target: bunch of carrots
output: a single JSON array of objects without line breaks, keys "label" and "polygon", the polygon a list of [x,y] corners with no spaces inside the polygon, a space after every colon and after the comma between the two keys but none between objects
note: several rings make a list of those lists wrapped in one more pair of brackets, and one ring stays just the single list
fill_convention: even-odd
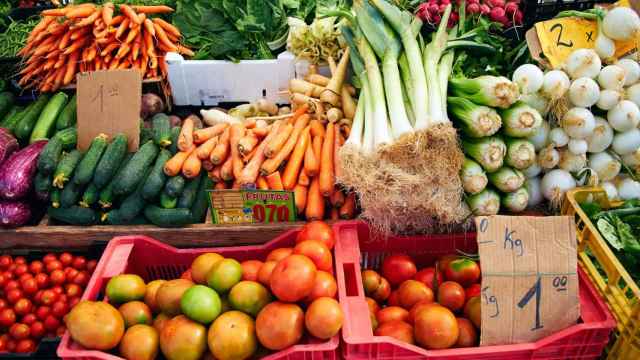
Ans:
[{"label": "bunch of carrots", "polygon": [[291,114],[281,116],[270,124],[263,120],[225,121],[203,129],[195,129],[192,117],[185,119],[177,141],[179,152],[166,163],[164,170],[169,177],[181,174],[187,178],[194,178],[204,170],[216,184],[215,189],[238,189],[242,187],[254,187],[263,190],[290,190],[294,192],[298,214],[305,216],[307,220],[332,219],[351,219],[355,217],[356,203],[355,193],[348,193],[335,184],[335,179],[341,170],[337,163],[339,149],[348,135],[349,128],[333,122],[324,122],[311,116],[308,105],[301,105]]},{"label": "bunch of carrots", "polygon": [[145,78],[166,77],[167,72],[164,58],[167,52],[176,52],[192,57],[193,51],[179,44],[181,33],[176,27],[160,18],[150,18],[154,14],[172,13],[173,9],[167,6],[138,6],[120,5],[116,15],[113,3],[106,3],[101,6],[89,3],[74,6],[45,10],[41,13],[42,19],[29,35],[25,47],[17,54],[24,58],[24,66],[20,73],[21,77],[19,84],[25,88],[36,88],[43,92],[54,91],[73,82],[77,72],[116,69],[138,69]]}]

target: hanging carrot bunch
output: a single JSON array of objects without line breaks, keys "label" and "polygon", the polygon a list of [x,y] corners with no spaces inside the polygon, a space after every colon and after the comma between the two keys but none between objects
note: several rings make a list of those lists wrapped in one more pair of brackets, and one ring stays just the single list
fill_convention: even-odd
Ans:
[{"label": "hanging carrot bunch", "polygon": [[179,44],[181,34],[178,28],[160,18],[151,18],[155,14],[172,13],[173,9],[167,6],[139,6],[119,5],[117,15],[115,6],[110,2],[100,6],[90,3],[75,6],[71,5],[63,8],[45,10],[41,13],[42,19],[29,35],[26,46],[17,54],[24,58],[24,65],[21,71],[19,84],[25,88],[36,88],[43,92],[54,91],[73,82],[78,72],[114,69],[137,69],[142,73],[144,78],[166,77],[166,68],[164,59],[167,52],[175,52],[193,57],[193,51]]}]

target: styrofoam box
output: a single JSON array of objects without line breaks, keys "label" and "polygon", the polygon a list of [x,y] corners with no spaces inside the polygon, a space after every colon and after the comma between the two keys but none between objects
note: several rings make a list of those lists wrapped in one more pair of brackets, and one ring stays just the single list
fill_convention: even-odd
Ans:
[{"label": "styrofoam box", "polygon": [[[289,52],[283,52],[275,60],[244,60],[237,63],[221,60],[186,60],[180,55],[176,53],[169,53],[165,56],[168,67],[168,77],[172,90],[174,105],[212,106],[227,102],[250,102],[263,98],[280,104],[289,103],[289,97],[287,91],[290,78],[302,78],[307,72],[309,62],[296,60],[294,55]],[[326,68],[321,73],[326,73]]]}]

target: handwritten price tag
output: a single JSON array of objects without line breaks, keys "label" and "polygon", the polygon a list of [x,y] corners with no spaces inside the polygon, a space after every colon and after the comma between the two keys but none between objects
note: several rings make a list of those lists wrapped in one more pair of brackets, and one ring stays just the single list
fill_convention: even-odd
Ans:
[{"label": "handwritten price tag", "polygon": [[481,345],[494,345],[531,342],[552,334],[576,323],[580,313],[579,308],[575,225],[571,217],[525,217],[494,216],[476,218],[479,250],[483,273],[481,299],[482,326],[481,333]]},{"label": "handwritten price tag", "polygon": [[239,190],[210,190],[209,195],[213,224],[269,223],[282,222],[291,222],[296,220],[296,211],[294,193],[290,191]]}]

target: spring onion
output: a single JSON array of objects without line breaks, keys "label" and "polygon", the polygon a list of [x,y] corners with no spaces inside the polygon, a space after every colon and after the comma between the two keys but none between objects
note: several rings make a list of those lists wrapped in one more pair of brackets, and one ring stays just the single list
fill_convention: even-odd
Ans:
[{"label": "spring onion", "polygon": [[576,182],[569,172],[561,169],[555,169],[546,173],[542,179],[541,184],[541,189],[544,197],[548,200],[552,202],[552,204],[559,204],[563,197],[566,191],[570,190],[576,187]]},{"label": "spring onion", "polygon": [[637,127],[640,122],[640,109],[634,102],[627,100],[622,100],[607,113],[607,119],[614,130],[621,132],[627,131]]},{"label": "spring onion", "polygon": [[488,183],[488,179],[485,172],[479,164],[471,159],[465,158],[461,172],[461,175],[464,191],[470,194],[475,194],[480,192],[484,190]]},{"label": "spring onion", "polygon": [[506,155],[506,145],[502,139],[495,136],[476,139],[463,139],[462,142],[466,154],[476,161],[488,172],[492,172],[497,170],[502,167],[505,155]]},{"label": "spring onion", "polygon": [[563,97],[568,90],[570,86],[570,82],[569,78],[565,72],[558,70],[553,70],[546,73],[544,77],[543,87],[542,87],[541,91],[545,96],[551,100],[557,100]]},{"label": "spring onion", "polygon": [[538,164],[544,169],[551,169],[555,168],[558,164],[560,160],[560,154],[553,146],[548,146],[540,151],[537,156]]},{"label": "spring onion", "polygon": [[622,200],[640,199],[640,183],[630,178],[625,178],[617,183],[617,193]]},{"label": "spring onion", "polygon": [[598,100],[600,95],[600,89],[597,83],[593,79],[586,77],[582,77],[573,81],[569,89],[569,98],[572,104],[579,107],[590,107],[595,104]]},{"label": "spring onion", "polygon": [[488,178],[490,183],[499,190],[506,193],[512,192],[518,189],[524,184],[525,178],[524,174],[518,170],[508,167],[502,167],[502,168],[492,173],[488,173]]},{"label": "spring onion", "polygon": [[535,149],[532,143],[529,141],[521,139],[513,139],[509,138],[505,140],[507,147],[507,152],[505,158],[505,163],[510,166],[516,169],[523,170],[529,167],[535,163],[536,157]]},{"label": "spring onion", "polygon": [[466,201],[470,208],[473,214],[477,216],[486,216],[495,215],[499,212],[500,208],[500,197],[497,192],[491,189],[487,188],[481,192],[467,197]]},{"label": "spring onion", "polygon": [[529,94],[523,94],[519,100],[529,105],[538,111],[541,115],[545,118],[549,110],[549,99],[544,96],[539,92],[535,93]]},{"label": "spring onion", "polygon": [[615,64],[623,68],[625,77],[624,86],[629,86],[634,84],[640,80],[640,65],[636,60],[630,59],[621,59]]},{"label": "spring onion", "polygon": [[542,125],[542,117],[535,109],[522,102],[516,102],[513,106],[505,110],[500,111],[503,123],[503,130],[506,135],[514,137],[527,137],[533,135],[538,128]]},{"label": "spring onion", "polygon": [[606,152],[599,152],[601,153],[589,154],[589,166],[592,170],[596,172],[599,180],[604,181],[608,181],[612,180],[620,173],[621,167],[621,163],[608,153]]},{"label": "spring onion", "polygon": [[550,132],[550,127],[549,123],[543,120],[541,126],[537,128],[533,135],[530,136],[526,139],[534,145],[536,152],[548,145]]},{"label": "spring onion", "polygon": [[598,153],[606,150],[611,144],[613,142],[614,132],[613,130],[607,121],[600,117],[595,117],[596,125],[594,129],[592,134],[586,139],[588,144],[587,152],[592,153]]},{"label": "spring onion", "polygon": [[523,174],[528,178],[531,178],[536,177],[542,173],[542,167],[537,163],[539,162],[535,162],[534,164],[523,170]]},{"label": "spring onion", "polygon": [[587,158],[585,154],[579,154],[577,155],[566,149],[559,150],[560,156],[560,160],[558,164],[559,168],[572,173],[577,173],[585,167],[587,163]]},{"label": "spring onion", "polygon": [[569,137],[579,139],[587,138],[592,132],[595,127],[595,120],[593,114],[587,109],[578,107],[574,107],[565,113],[560,124]]},{"label": "spring onion", "polygon": [[540,177],[533,177],[531,178],[527,178],[524,185],[528,193],[528,207],[533,207],[539,205],[544,199],[541,189],[541,181]]},{"label": "spring onion", "polygon": [[549,142],[552,146],[557,148],[565,146],[569,143],[570,138],[562,128],[555,128],[550,131],[549,136]]},{"label": "spring onion", "polygon": [[622,93],[618,91],[606,89],[601,91],[597,103],[596,101],[596,106],[600,109],[605,110],[609,110],[616,106],[622,99]]},{"label": "spring onion", "polygon": [[640,129],[634,128],[630,130],[622,133],[616,133],[613,140],[612,145],[612,149],[619,155],[625,155],[630,154],[636,151],[640,148]]},{"label": "spring onion", "polygon": [[464,97],[478,104],[506,109],[516,102],[518,98],[518,86],[505,77],[499,77],[487,75],[471,79],[463,78],[451,79],[449,84],[451,92],[456,96]]},{"label": "spring onion", "polygon": [[640,83],[637,83],[627,88],[625,92],[626,96],[627,99],[631,101],[639,107],[640,107]]},{"label": "spring onion", "polygon": [[608,65],[603,68],[600,72],[597,79],[599,84],[603,89],[616,90],[621,90],[624,85],[625,81],[625,69],[617,65]]},{"label": "spring onion", "polygon": [[454,117],[465,135],[476,138],[490,136],[496,133],[500,128],[502,124],[501,119],[497,112],[493,109],[487,106],[477,105],[466,98],[458,97],[449,97],[447,101],[448,105],[448,110]]},{"label": "spring onion", "polygon": [[520,212],[524,211],[527,207],[529,202],[529,193],[525,187],[522,187],[517,190],[513,192],[506,194],[502,195],[501,200],[501,206],[506,209],[514,213]]},{"label": "spring onion", "polygon": [[622,163],[627,167],[638,173],[640,173],[640,149],[638,149],[638,150],[632,153],[622,156]]},{"label": "spring onion", "polygon": [[573,80],[581,77],[588,77],[594,79],[599,75],[602,64],[599,56],[593,49],[579,49],[572,52],[567,59],[565,66],[567,73]]},{"label": "spring onion", "polygon": [[518,85],[520,90],[522,94],[532,94],[537,92],[542,87],[544,79],[544,74],[540,68],[532,64],[523,64],[517,68],[514,72],[512,76],[512,81]]},{"label": "spring onion", "polygon": [[577,155],[582,155],[587,153],[588,148],[588,144],[586,140],[584,139],[571,139],[568,144],[568,149],[572,154]]},{"label": "spring onion", "polygon": [[615,200],[619,199],[619,197],[617,189],[615,185],[611,182],[603,182],[600,186],[604,189],[606,193],[609,200]]},{"label": "spring onion", "polygon": [[603,20],[602,24],[602,28],[606,36],[614,40],[627,41],[637,39],[640,35],[640,18],[636,12],[630,8],[619,6],[608,11]]}]

